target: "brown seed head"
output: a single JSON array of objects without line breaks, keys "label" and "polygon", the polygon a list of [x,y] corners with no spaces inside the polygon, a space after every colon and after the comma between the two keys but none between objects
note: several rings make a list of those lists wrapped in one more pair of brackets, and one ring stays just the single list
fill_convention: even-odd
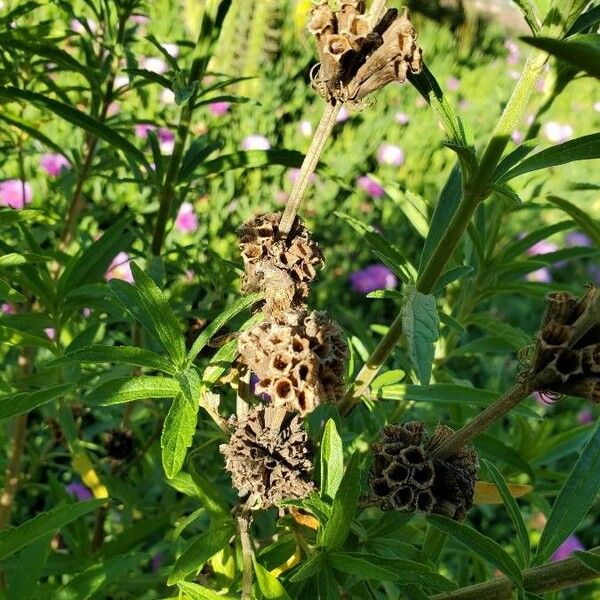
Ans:
[{"label": "brown seed head", "polygon": [[456,454],[443,458],[433,457],[433,450],[445,439],[453,433],[449,427],[438,425],[430,439],[426,436],[423,423],[410,422],[405,424],[388,426],[383,429],[380,441],[372,446],[373,460],[369,476],[371,489],[371,498],[384,510],[417,511],[440,514],[459,521],[463,519],[472,505],[477,467],[477,456],[472,448],[465,448]]},{"label": "brown seed head", "polygon": [[233,417],[231,422],[235,427],[228,444],[221,445],[220,450],[225,458],[225,467],[231,475],[233,484],[245,502],[247,508],[255,510],[271,507],[287,499],[300,499],[308,496],[314,488],[311,478],[312,468],[312,447],[298,415],[275,407],[258,406],[237,422]]}]

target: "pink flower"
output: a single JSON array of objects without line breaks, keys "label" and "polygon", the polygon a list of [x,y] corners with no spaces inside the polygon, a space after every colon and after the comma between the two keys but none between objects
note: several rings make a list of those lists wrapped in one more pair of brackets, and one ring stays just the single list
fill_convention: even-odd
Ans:
[{"label": "pink flower", "polygon": [[572,533],[557,549],[551,557],[550,560],[553,561],[558,561],[563,560],[567,558],[572,555],[576,551],[581,551],[585,550],[585,548],[577,536]]},{"label": "pink flower", "polygon": [[114,89],[117,90],[128,86],[130,82],[129,77],[126,75],[120,75],[114,78]]},{"label": "pink flower", "polygon": [[263,136],[258,134],[254,134],[246,137],[242,141],[241,146],[243,150],[268,150],[271,148],[271,144],[267,138]]},{"label": "pink flower", "polygon": [[580,425],[583,425],[591,423],[594,421],[592,410],[587,408],[580,411],[577,416],[577,420]]},{"label": "pink flower", "polygon": [[392,144],[384,143],[380,145],[377,154],[377,159],[380,164],[398,167],[404,164],[405,157],[402,149],[398,146]]},{"label": "pink flower", "polygon": [[121,109],[121,106],[119,102],[115,101],[113,101],[108,105],[107,112],[107,117],[111,117],[119,113]]},{"label": "pink flower", "polygon": [[188,202],[183,202],[178,212],[175,222],[175,227],[182,233],[190,233],[195,232],[198,228],[198,220],[192,204]]},{"label": "pink flower", "polygon": [[108,281],[112,279],[119,279],[133,284],[133,276],[131,271],[129,255],[125,252],[120,252],[114,257],[105,274],[105,279]]},{"label": "pink flower", "polygon": [[410,118],[406,113],[402,112],[398,112],[395,116],[395,121],[401,125],[406,125],[410,122]]},{"label": "pink flower", "polygon": [[161,152],[168,155],[172,154],[174,148],[175,142],[175,136],[169,129],[165,128],[158,128],[157,135]]},{"label": "pink flower", "polygon": [[570,125],[566,124],[562,124],[554,121],[550,121],[543,126],[543,133],[550,142],[557,143],[562,143],[572,138],[574,131]]},{"label": "pink flower", "polygon": [[164,60],[160,58],[156,57],[144,57],[140,62],[142,68],[155,73],[160,74],[164,74],[168,70],[168,66]]},{"label": "pink flower", "polygon": [[134,24],[139,25],[143,25],[147,24],[150,20],[148,16],[142,15],[132,15],[131,14],[130,19]]},{"label": "pink flower", "polygon": [[309,120],[305,120],[300,123],[299,128],[300,133],[305,137],[309,137],[313,134],[313,129],[312,125]]},{"label": "pink flower", "polygon": [[222,116],[229,112],[231,104],[232,103],[223,101],[221,102],[215,102],[208,105],[208,110],[212,115],[217,117]]},{"label": "pink flower", "polygon": [[40,166],[49,176],[58,177],[61,173],[63,169],[67,170],[70,166],[70,163],[66,157],[61,154],[43,154],[40,159]]},{"label": "pink flower", "polygon": [[[70,29],[75,32],[79,34],[83,34],[87,32],[86,28],[80,20],[76,19],[72,19],[70,22]],[[97,30],[97,24],[90,18],[86,19],[87,28],[93,33]]]},{"label": "pink flower", "polygon": [[147,139],[149,132],[157,129],[154,125],[147,123],[141,123],[135,125],[134,130],[136,137],[143,139]]},{"label": "pink flower", "polygon": [[86,318],[88,318],[91,314],[92,312],[90,308],[88,307],[84,307],[82,310],[82,315]]},{"label": "pink flower", "polygon": [[16,309],[14,305],[10,303],[3,303],[0,307],[0,312],[4,314],[13,315],[11,314],[16,314]]},{"label": "pink flower", "polygon": [[372,264],[361,270],[351,273],[350,280],[352,287],[357,292],[366,294],[376,290],[387,289],[392,289],[396,287],[398,283],[396,275],[386,266],[382,264]]},{"label": "pink flower", "polygon": [[460,85],[460,80],[455,77],[448,77],[446,81],[446,86],[449,91],[456,91],[459,89]]},{"label": "pink flower", "polygon": [[514,143],[518,145],[520,145],[524,140],[524,135],[520,130],[516,130],[512,133],[511,137]]},{"label": "pink flower", "polygon": [[0,206],[7,206],[16,209],[23,209],[25,205],[32,201],[32,190],[30,184],[17,179],[9,179],[4,181],[0,182]]},{"label": "pink flower", "polygon": [[45,328],[44,331],[48,338],[52,341],[54,341],[56,338],[56,330],[53,328]]},{"label": "pink flower", "polygon": [[526,279],[531,282],[546,283],[551,283],[553,279],[551,273],[549,269],[545,267],[527,274]]},{"label": "pink flower", "polygon": [[336,123],[342,123],[346,121],[350,116],[350,114],[348,110],[344,107],[342,107],[336,117]]},{"label": "pink flower", "polygon": [[77,499],[77,500],[82,501],[90,500],[94,497],[91,492],[87,487],[82,484],[77,482],[74,482],[66,486],[66,491]]},{"label": "pink flower", "polygon": [[175,103],[175,98],[174,93],[171,89],[167,88],[163,88],[163,89],[160,95],[160,99],[161,103],[166,105],[170,105]]},{"label": "pink flower", "polygon": [[514,65],[519,63],[520,57],[520,51],[518,46],[513,39],[507,39],[504,44],[505,49],[508,51],[507,62],[510,65]]},{"label": "pink flower", "polygon": [[[296,182],[300,174],[300,169],[296,168],[293,168],[288,171],[288,176],[289,180],[293,183],[297,183]],[[309,180],[310,183],[314,183],[316,180],[315,174],[314,173],[310,175]]]},{"label": "pink flower", "polygon": [[383,187],[368,175],[358,177],[357,182],[358,187],[368,194],[371,198],[377,199],[381,198],[385,195],[385,191]]},{"label": "pink flower", "polygon": [[558,250],[558,246],[554,243],[543,240],[533,245],[527,250],[527,254],[531,256],[548,254],[549,253],[555,252]]},{"label": "pink flower", "polygon": [[160,45],[162,46],[162,48],[173,58],[177,58],[179,55],[179,49],[178,45],[171,43],[164,43]]}]

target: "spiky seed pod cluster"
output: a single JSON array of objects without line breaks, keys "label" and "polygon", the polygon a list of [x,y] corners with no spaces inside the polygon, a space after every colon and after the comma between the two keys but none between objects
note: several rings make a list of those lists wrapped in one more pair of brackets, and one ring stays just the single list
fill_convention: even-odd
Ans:
[{"label": "spiky seed pod cluster", "polygon": [[285,499],[298,499],[306,497],[314,488],[311,478],[312,466],[312,450],[309,438],[302,426],[302,421],[298,415],[273,406],[259,405],[238,421],[232,416],[231,424],[234,430],[228,444],[220,445],[220,451],[225,457],[226,468],[231,474],[232,480],[247,508],[254,510],[268,508],[277,504]]},{"label": "spiky seed pod cluster", "polygon": [[107,456],[117,461],[124,460],[132,456],[135,448],[132,432],[128,430],[113,429],[105,432],[102,439],[104,447],[107,453]]},{"label": "spiky seed pod cluster", "polygon": [[426,436],[424,424],[416,421],[402,424],[387,426],[382,431],[380,440],[372,446],[373,461],[369,475],[371,499],[384,510],[415,511],[440,514],[459,521],[464,519],[473,502],[477,469],[477,455],[472,448],[464,448],[454,455],[443,457],[435,457],[434,450],[441,442],[454,432],[449,428],[438,424],[431,437]]},{"label": "spiky seed pod cluster", "polygon": [[523,376],[529,378],[538,378],[541,382],[539,391],[546,394],[567,394],[586,398],[596,403],[600,403],[600,290],[592,286],[580,300],[566,292],[560,292],[549,295],[545,314],[537,336],[535,353],[531,369]]},{"label": "spiky seed pod cluster", "polygon": [[291,309],[281,315],[278,322],[268,321],[257,325],[240,336],[238,346],[243,360],[259,378],[255,389],[258,394],[267,394],[274,405],[284,407],[304,415],[312,411],[323,400],[341,400],[344,391],[343,385],[347,346],[339,328],[324,312]]},{"label": "spiky seed pod cluster", "polygon": [[319,95],[328,101],[350,102],[357,103],[370,94],[394,81],[405,82],[408,73],[419,73],[422,68],[422,52],[416,43],[416,33],[406,9],[400,14],[397,9],[388,9],[380,20],[375,21],[370,15],[365,14],[365,2],[361,0],[341,0],[338,11],[333,11],[325,0],[321,0],[311,11],[307,29],[315,36],[320,63],[317,74],[313,77],[313,86]]},{"label": "spiky seed pod cluster", "polygon": [[244,261],[245,271],[242,283],[242,290],[247,293],[262,292],[266,293],[266,308],[268,312],[276,314],[293,306],[300,305],[308,296],[310,283],[315,279],[317,271],[324,263],[322,254],[318,245],[311,237],[309,232],[301,220],[297,218],[291,236],[280,235],[278,224],[281,217],[280,213],[268,213],[253,217],[242,226],[238,232],[240,250]]}]

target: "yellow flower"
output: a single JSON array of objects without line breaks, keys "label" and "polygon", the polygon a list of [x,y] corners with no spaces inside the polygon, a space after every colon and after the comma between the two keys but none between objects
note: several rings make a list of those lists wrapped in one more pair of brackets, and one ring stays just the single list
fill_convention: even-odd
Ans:
[{"label": "yellow flower", "polygon": [[297,0],[297,1],[294,13],[294,21],[297,32],[301,32],[305,28],[307,21],[309,12],[312,8],[313,4],[311,0]]}]

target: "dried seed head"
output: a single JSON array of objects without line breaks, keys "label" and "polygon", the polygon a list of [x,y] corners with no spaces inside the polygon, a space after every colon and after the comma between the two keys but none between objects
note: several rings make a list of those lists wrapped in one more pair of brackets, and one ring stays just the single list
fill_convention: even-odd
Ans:
[{"label": "dried seed head", "polygon": [[477,457],[473,449],[465,448],[456,454],[443,458],[433,457],[433,450],[445,439],[453,433],[449,427],[438,425],[429,440],[426,435],[423,424],[418,422],[411,422],[403,424],[384,427],[380,441],[372,446],[373,462],[369,475],[372,499],[384,510],[417,511],[440,514],[456,520],[462,520],[472,505],[477,467]]},{"label": "dried seed head", "polygon": [[267,394],[274,405],[284,407],[304,415],[312,411],[321,402],[327,400],[341,400],[344,393],[344,376],[348,350],[341,330],[325,313],[315,311],[308,313],[303,309],[291,309],[279,315],[277,320],[266,321],[241,334],[238,340],[238,346],[242,359],[259,378],[256,388],[256,394]]},{"label": "dried seed head", "polygon": [[378,22],[373,22],[365,13],[365,2],[347,0],[341,2],[339,10],[334,12],[323,2],[312,8],[307,29],[315,36],[320,64],[318,72],[313,79],[313,86],[318,93],[329,102],[334,101],[358,103],[368,95],[394,81],[404,82],[409,72],[418,74],[422,68],[422,53],[416,42],[416,34],[406,9],[401,15],[396,9],[389,9]]},{"label": "dried seed head", "polygon": [[535,354],[531,367],[522,375],[524,379],[536,378],[540,382],[538,391],[545,395],[567,394],[585,397],[595,402],[599,402],[600,376],[600,291],[591,285],[584,297],[579,300],[567,292],[552,293],[547,300],[547,308],[537,337]]},{"label": "dried seed head", "polygon": [[287,499],[300,499],[306,497],[314,488],[311,478],[312,468],[312,447],[298,415],[275,407],[258,406],[237,422],[233,417],[231,422],[235,427],[228,444],[221,445],[220,450],[225,458],[225,468],[230,472],[234,486],[245,501],[247,507],[253,510],[271,507]]},{"label": "dried seed head", "polygon": [[132,456],[134,449],[134,445],[132,432],[127,430],[122,430],[115,429],[106,431],[103,437],[103,444],[109,457],[117,461],[124,460]]},{"label": "dried seed head", "polygon": [[291,237],[280,235],[278,226],[281,216],[278,212],[253,217],[242,226],[238,233],[241,253],[245,264],[245,273],[242,284],[243,292],[265,292],[266,298],[265,311],[276,314],[301,303],[309,294],[309,285],[316,276],[317,268],[323,267],[323,258],[320,249],[301,220],[297,218]]}]

